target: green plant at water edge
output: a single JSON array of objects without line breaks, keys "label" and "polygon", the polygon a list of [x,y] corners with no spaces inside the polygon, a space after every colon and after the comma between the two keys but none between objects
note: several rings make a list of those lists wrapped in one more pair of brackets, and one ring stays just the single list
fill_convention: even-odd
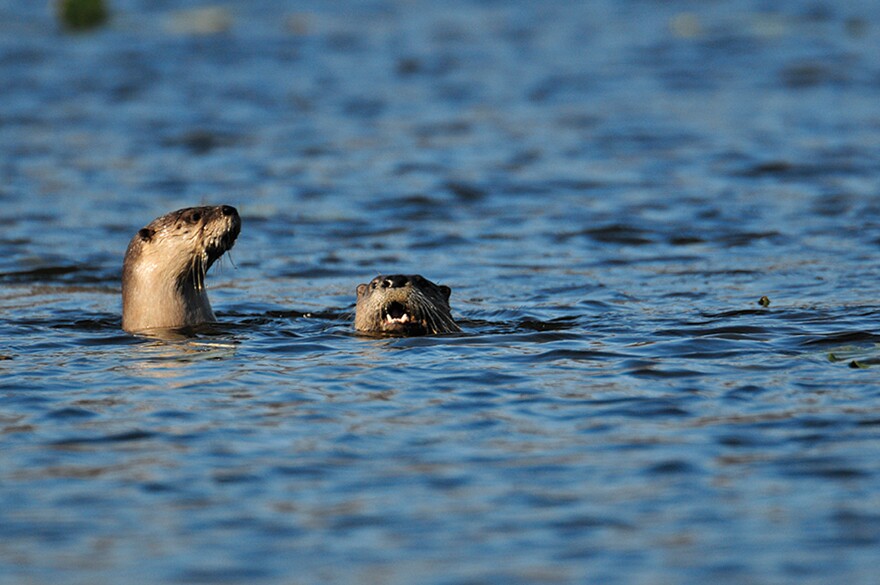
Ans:
[{"label": "green plant at water edge", "polygon": [[98,27],[105,23],[108,17],[108,11],[104,0],[57,0],[56,5],[57,15],[63,26],[71,30],[86,30]]}]

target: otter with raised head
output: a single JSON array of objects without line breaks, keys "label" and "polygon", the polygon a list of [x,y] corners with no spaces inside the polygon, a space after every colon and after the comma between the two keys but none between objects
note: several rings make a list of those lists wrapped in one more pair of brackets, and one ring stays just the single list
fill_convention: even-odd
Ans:
[{"label": "otter with raised head", "polygon": [[234,207],[223,205],[180,209],[157,218],[136,233],[130,242],[125,255],[122,282],[123,309],[122,328],[128,332],[141,332],[153,329],[176,329],[217,321],[208,300],[205,284],[206,273],[213,263],[232,247],[240,232],[241,222],[238,212]]},{"label": "otter with raised head", "polygon": [[451,290],[448,286],[438,285],[419,275],[379,275],[368,284],[358,284],[355,320],[355,327],[358,331],[375,335],[408,336],[449,333],[462,331],[452,318],[449,303]]}]

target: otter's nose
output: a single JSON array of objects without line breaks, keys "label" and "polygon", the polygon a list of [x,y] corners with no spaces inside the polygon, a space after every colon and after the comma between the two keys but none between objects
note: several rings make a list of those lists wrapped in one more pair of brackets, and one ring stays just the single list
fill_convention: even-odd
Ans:
[{"label": "otter's nose", "polygon": [[221,213],[225,216],[233,216],[238,214],[236,208],[227,205],[223,205],[222,207],[221,205]]},{"label": "otter's nose", "polygon": [[383,283],[386,288],[398,288],[403,287],[407,285],[409,281],[408,277],[404,275],[392,275],[386,277]]}]

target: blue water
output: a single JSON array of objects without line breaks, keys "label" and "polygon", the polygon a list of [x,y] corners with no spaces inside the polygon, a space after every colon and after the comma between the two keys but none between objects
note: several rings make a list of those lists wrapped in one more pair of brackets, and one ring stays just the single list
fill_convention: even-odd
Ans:
[{"label": "blue water", "polygon": [[[874,2],[488,1],[247,2],[201,11],[198,3],[115,1],[109,26],[75,35],[60,29],[45,3],[2,2],[0,15],[0,583],[304,583],[458,584],[875,583],[880,559],[880,263],[880,10]],[[223,203],[238,207],[244,224],[235,248],[209,274],[208,287],[220,324],[186,340],[157,342],[120,331],[120,265],[129,238],[156,216],[184,206]],[[451,303],[463,335],[400,339],[359,338],[351,328],[356,286],[381,272],[419,273],[453,288]]]}]

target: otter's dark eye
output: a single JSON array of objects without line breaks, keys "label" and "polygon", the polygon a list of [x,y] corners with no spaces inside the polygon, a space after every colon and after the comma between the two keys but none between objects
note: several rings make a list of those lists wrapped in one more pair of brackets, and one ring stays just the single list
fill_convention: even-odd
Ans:
[{"label": "otter's dark eye", "polygon": [[200,221],[202,216],[200,212],[193,212],[190,216],[189,220],[191,224],[192,223],[196,223]]}]

